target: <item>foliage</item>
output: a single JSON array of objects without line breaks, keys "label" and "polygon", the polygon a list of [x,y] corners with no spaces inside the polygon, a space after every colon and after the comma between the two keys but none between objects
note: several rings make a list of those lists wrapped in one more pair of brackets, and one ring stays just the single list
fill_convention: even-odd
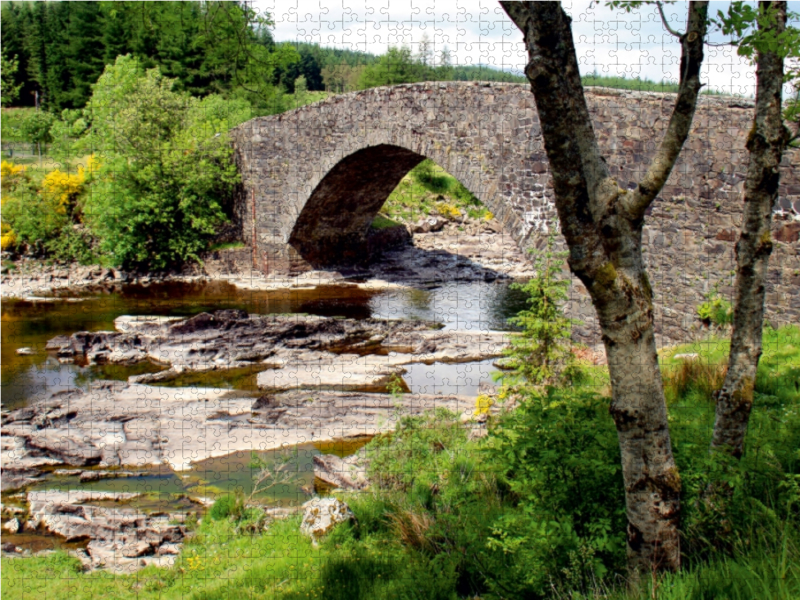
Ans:
[{"label": "foliage", "polygon": [[528,394],[517,410],[504,416],[492,430],[487,443],[502,480],[517,500],[516,509],[506,514],[493,525],[489,545],[515,557],[513,564],[508,566],[497,592],[513,590],[516,595],[534,594],[544,596],[552,581],[563,581],[567,569],[570,586],[581,588],[624,566],[624,546],[625,505],[618,445],[613,422],[608,414],[607,399],[586,391],[572,392],[552,388],[544,395]]},{"label": "foliage", "polygon": [[23,124],[27,119],[29,114],[36,111],[32,108],[2,108],[2,139],[3,142],[25,142],[30,143],[30,140],[26,139],[23,134]]},{"label": "foliage", "polygon": [[2,77],[0,92],[1,101],[3,106],[9,105],[16,100],[19,94],[22,85],[14,85],[15,77],[18,70],[19,63],[16,58],[6,58],[4,52],[0,58],[0,74]]},{"label": "foliage", "polygon": [[261,14],[249,3],[216,1],[202,3],[173,1],[154,3],[126,2],[2,3],[4,55],[18,57],[19,68],[13,77],[14,85],[21,86],[20,102],[33,103],[33,92],[37,91],[46,109],[55,112],[68,108],[83,108],[91,94],[91,88],[108,64],[112,64],[119,55],[131,54],[141,61],[144,68],[158,67],[163,74],[175,80],[176,89],[200,97],[215,93],[245,98],[260,107],[268,107],[277,92],[272,82],[274,69],[301,59],[290,45],[275,45],[268,30],[272,23],[268,15]]},{"label": "foliage", "polygon": [[767,3],[760,3],[757,8],[740,0],[729,3],[725,11],[718,10],[716,16],[711,19],[711,24],[725,35],[729,36],[731,40],[730,44],[736,46],[738,54],[755,64],[758,54],[767,50],[774,52],[785,61],[784,81],[794,89],[794,95],[784,101],[784,119],[793,126],[794,131],[790,133],[790,144],[796,146],[800,140],[800,28],[792,24],[798,22],[800,14],[788,11],[785,31],[776,34],[773,26],[776,7]]},{"label": "foliage", "polygon": [[387,199],[382,209],[389,218],[408,222],[432,213],[437,213],[450,218],[461,218],[463,212],[472,218],[492,219],[492,215],[474,195],[455,178],[431,160],[427,159],[423,161],[406,175]]},{"label": "foliage", "polygon": [[110,262],[125,267],[162,269],[185,260],[197,260],[219,225],[226,220],[224,207],[238,178],[228,140],[227,130],[250,117],[249,107],[245,101],[226,101],[215,94],[199,100],[173,90],[174,82],[153,69],[143,72],[138,60],[130,56],[121,56],[99,79],[84,114],[92,126],[76,143],[76,150],[92,149],[98,154],[102,165],[96,175],[96,183],[84,209],[87,223],[100,240],[100,249]]},{"label": "foliage", "polygon": [[730,301],[721,296],[716,287],[713,291],[706,295],[706,301],[700,304],[696,310],[699,317],[705,324],[713,324],[719,326],[730,325],[733,320],[733,309]]},{"label": "foliage", "polygon": [[216,521],[227,519],[239,520],[244,516],[245,510],[245,504],[244,497],[240,494],[224,494],[216,500],[209,510],[209,514],[210,518]]},{"label": "foliage", "polygon": [[543,255],[537,256],[534,261],[535,276],[523,284],[514,284],[515,288],[527,293],[529,308],[508,320],[511,324],[520,327],[522,331],[511,338],[510,348],[506,352],[504,365],[508,370],[501,375],[501,379],[513,386],[555,385],[574,381],[579,378],[581,373],[571,349],[570,339],[575,321],[564,316],[563,305],[566,300],[570,281],[562,274],[562,263],[567,254],[554,252],[555,234],[548,236],[547,247]]},{"label": "foliage", "polygon": [[91,236],[76,224],[80,222],[80,198],[85,189],[85,184],[91,176],[91,160],[89,174],[80,166],[76,174],[66,173],[57,169],[45,175],[40,182],[35,181],[26,167],[3,161],[2,165],[3,187],[3,249],[10,249],[23,244],[34,254],[46,254],[65,261],[75,260],[84,263],[91,262],[93,257],[90,248],[92,244]]},{"label": "foliage", "polygon": [[41,111],[36,111],[28,114],[21,125],[21,133],[24,140],[36,145],[46,144],[51,141],[50,129],[54,121],[54,117],[49,113]]}]

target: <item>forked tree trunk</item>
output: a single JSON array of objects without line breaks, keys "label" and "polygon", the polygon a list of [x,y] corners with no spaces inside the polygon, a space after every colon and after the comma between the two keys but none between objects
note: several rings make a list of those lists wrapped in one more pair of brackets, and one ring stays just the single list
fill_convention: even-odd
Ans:
[{"label": "forked tree trunk", "polygon": [[643,179],[634,191],[623,190],[612,177],[597,145],[580,78],[569,18],[557,2],[500,2],[504,9],[524,34],[530,60],[525,70],[536,100],[545,145],[553,177],[557,212],[568,247],[570,269],[587,287],[598,316],[608,359],[613,399],[609,408],[616,424],[622,460],[628,522],[627,545],[630,570],[634,574],[655,569],[677,569],[680,565],[680,543],[678,529],[681,484],[672,453],[665,400],[655,346],[652,294],[642,259],[641,237],[645,211],[665,184],[690,129],[700,87],[699,74],[706,30],[708,2],[690,2],[687,33],[681,36],[682,53],[679,94],[665,136]]},{"label": "forked tree trunk", "polygon": [[[757,369],[762,350],[762,330],[768,261],[773,247],[771,239],[771,214],[778,194],[779,178],[779,165],[790,136],[783,122],[781,112],[784,60],[777,52],[767,50],[757,54],[757,76],[756,107],[753,127],[747,141],[749,161],[744,190],[744,211],[740,237],[736,245],[737,270],[736,275],[732,336],[727,375],[721,388],[716,395],[716,415],[711,448],[728,452],[738,459],[744,453],[744,442],[753,400]],[[761,14],[774,11],[775,19],[772,23],[762,21],[762,26],[773,27],[777,36],[785,30],[788,3],[781,1],[760,3]]]}]

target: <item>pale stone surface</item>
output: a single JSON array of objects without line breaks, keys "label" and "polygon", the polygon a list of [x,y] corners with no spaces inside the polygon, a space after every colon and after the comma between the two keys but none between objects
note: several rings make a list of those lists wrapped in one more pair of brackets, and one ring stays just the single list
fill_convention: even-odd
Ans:
[{"label": "pale stone surface", "polygon": [[300,529],[301,533],[311,537],[312,541],[316,544],[318,540],[326,535],[338,524],[353,519],[354,515],[346,503],[334,497],[320,498],[316,497],[303,504],[304,514]]},{"label": "pale stone surface", "polygon": [[[27,528],[42,528],[63,537],[67,542],[90,539],[86,550],[77,552],[76,556],[90,569],[103,568],[118,573],[132,572],[149,564],[168,566],[180,551],[180,545],[185,535],[184,526],[172,524],[168,516],[148,515],[124,504],[140,495],[133,493],[101,492],[80,490],[61,491],[55,490],[28,492],[27,497],[31,519]],[[108,506],[117,502],[119,506]],[[91,503],[104,503],[97,506]]]},{"label": "pale stone surface", "polygon": [[19,531],[21,527],[20,522],[17,518],[13,518],[3,524],[2,529],[6,532],[10,534],[15,534]]},{"label": "pale stone surface", "polygon": [[[177,471],[190,469],[193,462],[241,451],[266,450],[313,441],[328,441],[394,430],[398,418],[407,415],[418,415],[441,406],[459,414],[474,409],[474,398],[451,395],[404,394],[398,399],[385,394],[304,390],[264,396],[258,400],[227,390],[204,388],[169,388],[117,382],[98,382],[89,390],[73,390],[7,414],[2,425],[2,437],[13,436],[14,449],[3,456],[3,478],[28,460],[33,452],[47,455],[49,464],[82,465],[95,461],[101,466],[137,467],[147,465],[168,464]],[[46,423],[49,412],[59,413],[66,405],[74,415],[69,422],[55,422],[37,429],[29,423],[36,418]]]}]

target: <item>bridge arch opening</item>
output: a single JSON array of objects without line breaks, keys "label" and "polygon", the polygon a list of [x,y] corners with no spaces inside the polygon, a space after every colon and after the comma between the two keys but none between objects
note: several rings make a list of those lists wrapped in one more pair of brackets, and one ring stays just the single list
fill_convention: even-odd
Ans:
[{"label": "bridge arch opening", "polygon": [[[361,149],[343,158],[328,172],[314,189],[300,212],[289,238],[289,243],[308,264],[319,268],[337,265],[362,264],[370,259],[380,248],[375,246],[386,243],[387,236],[375,237],[376,231],[372,227],[377,216],[390,197],[398,198],[403,196],[391,196],[409,173],[423,170],[426,179],[424,185],[429,193],[439,196],[439,200],[447,200],[454,190],[439,189],[437,184],[452,187],[454,177],[426,156],[396,145],[381,144]],[[469,203],[482,208],[480,201],[459,182],[459,202],[464,202],[463,196],[469,196]],[[404,206],[402,220],[416,219],[424,215]],[[416,179],[421,179],[422,173],[417,173]]]},{"label": "bridge arch opening", "polygon": [[396,145],[383,144],[364,148],[349,155],[337,163],[323,178],[313,191],[299,215],[289,238],[289,243],[310,265],[323,266],[338,264],[361,263],[368,257],[367,236],[371,224],[386,200],[407,173],[426,158],[422,155]]}]

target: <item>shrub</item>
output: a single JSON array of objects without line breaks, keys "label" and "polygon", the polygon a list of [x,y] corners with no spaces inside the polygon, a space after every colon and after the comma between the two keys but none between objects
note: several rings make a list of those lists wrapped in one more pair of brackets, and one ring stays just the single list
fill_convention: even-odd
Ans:
[{"label": "shrub", "polygon": [[521,332],[511,337],[511,346],[505,353],[504,367],[509,370],[500,375],[500,379],[514,386],[555,385],[579,380],[582,373],[571,350],[570,338],[573,326],[577,321],[565,317],[562,307],[567,298],[569,280],[561,275],[561,261],[566,257],[566,253],[554,253],[555,238],[552,234],[548,239],[547,250],[533,261],[536,275],[524,284],[512,284],[514,288],[523,291],[527,296],[528,309],[519,312],[517,316],[509,319],[509,323],[522,328]]},{"label": "shrub", "polygon": [[76,144],[77,148],[92,148],[98,152],[102,164],[96,176],[97,182],[86,204],[86,222],[100,241],[101,251],[115,264],[128,268],[163,269],[188,260],[199,260],[199,254],[206,249],[219,225],[226,221],[225,207],[239,178],[233,160],[227,131],[250,116],[249,104],[241,100],[228,101],[213,95],[199,100],[173,90],[174,80],[163,77],[157,68],[142,72],[136,58],[120,55],[114,65],[109,65],[95,85],[85,112],[92,127]]},{"label": "shrub", "polygon": [[700,304],[696,310],[699,317],[705,324],[713,324],[719,326],[730,325],[733,321],[733,312],[731,303],[720,295],[717,288],[706,296],[706,301]]},{"label": "shrub", "polygon": [[488,586],[498,594],[513,592],[516,597],[546,597],[553,584],[568,583],[575,591],[622,569],[625,563],[625,542],[623,533],[626,523],[624,492],[616,431],[608,410],[608,399],[586,392],[575,392],[550,388],[545,395],[527,394],[516,411],[505,414],[491,430],[486,443],[502,485],[507,486],[515,499],[515,510],[506,512],[493,526],[489,546],[513,558]]},{"label": "shrub", "polygon": [[231,518],[235,520],[239,520],[245,516],[245,503],[244,496],[240,494],[225,494],[216,500],[209,510],[209,516],[216,521]]},{"label": "shrub", "polygon": [[38,149],[41,153],[41,146],[51,141],[50,129],[55,119],[53,115],[47,112],[41,111],[35,111],[26,115],[21,125],[21,132],[25,140],[37,146]]},{"label": "shrub", "polygon": [[31,179],[24,167],[2,162],[3,184],[3,215],[4,249],[24,243],[31,252],[53,257],[59,260],[87,263],[92,261],[94,240],[90,232],[80,225],[81,217],[81,199],[97,162],[90,156],[86,168],[79,166],[76,173],[68,173],[57,169],[46,174],[38,185]]}]

